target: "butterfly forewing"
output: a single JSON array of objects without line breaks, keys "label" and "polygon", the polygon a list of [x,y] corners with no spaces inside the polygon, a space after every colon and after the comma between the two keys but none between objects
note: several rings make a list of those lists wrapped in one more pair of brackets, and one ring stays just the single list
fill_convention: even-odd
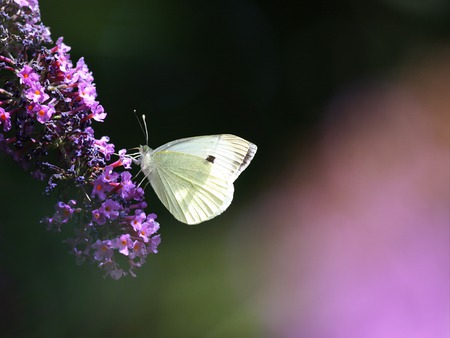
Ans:
[{"label": "butterfly forewing", "polygon": [[223,171],[224,175],[233,181],[237,178],[242,171],[248,166],[256,151],[255,145],[237,136],[229,134],[222,134],[218,135],[214,135],[186,138],[170,142],[156,149],[155,153],[159,151],[168,150],[189,154],[208,160]]}]

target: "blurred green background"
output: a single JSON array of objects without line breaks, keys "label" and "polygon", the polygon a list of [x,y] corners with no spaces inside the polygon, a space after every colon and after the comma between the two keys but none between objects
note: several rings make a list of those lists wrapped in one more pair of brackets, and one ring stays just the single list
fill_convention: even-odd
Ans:
[{"label": "blurred green background", "polygon": [[[235,200],[226,213],[210,222],[189,227],[175,221],[148,188],[149,211],[157,213],[161,227],[162,241],[158,255],[151,256],[136,278],[128,277],[118,281],[103,279],[100,271],[93,265],[77,266],[73,257],[67,253],[60,234],[48,233],[39,220],[52,213],[53,201],[42,197],[43,185],[34,181],[5,155],[0,155],[2,201],[0,225],[0,337],[295,337],[295,334],[277,334],[267,323],[263,313],[268,304],[248,291],[259,286],[260,274],[253,271],[265,263],[258,252],[264,252],[257,235],[258,227],[245,221],[253,216],[263,198],[288,173],[292,163],[302,164],[320,139],[324,119],[328,118],[327,108],[334,96],[350,87],[388,77],[411,55],[421,55],[449,42],[449,3],[445,0],[294,1],[86,0],[71,2],[56,0],[40,0],[43,23],[50,27],[53,39],[63,36],[74,62],[83,56],[94,76],[99,100],[109,114],[104,123],[95,125],[96,136],[109,135],[117,149],[134,147],[145,142],[132,110],[148,115],[150,146],[155,147],[174,139],[202,134],[233,133],[254,142],[259,148],[254,161],[236,183]],[[276,214],[276,208],[265,212]]]}]

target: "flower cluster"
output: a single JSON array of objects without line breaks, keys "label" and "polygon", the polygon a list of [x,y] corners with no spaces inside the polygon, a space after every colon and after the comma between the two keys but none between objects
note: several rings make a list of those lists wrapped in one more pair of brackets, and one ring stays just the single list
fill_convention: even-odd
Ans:
[{"label": "flower cluster", "polygon": [[[82,57],[74,66],[68,53],[70,49],[60,37],[53,47],[45,47],[51,43],[49,30],[40,21],[40,14],[37,0],[0,0],[0,38],[2,42],[0,53],[0,149],[10,155],[36,178],[48,182],[44,193],[56,195],[58,199],[54,215],[43,220],[52,229],[61,230],[71,224],[74,228],[75,236],[66,241],[80,261],[92,260],[112,278],[117,279],[128,273],[134,276],[134,269],[141,266],[149,253],[156,253],[161,238],[156,234],[160,225],[155,221],[156,215],[145,213],[146,204],[142,188],[134,183],[129,170],[132,162],[125,150],[119,151],[117,161],[110,160],[115,148],[106,135],[98,139],[94,137],[93,121],[102,122],[107,114],[96,99],[97,94],[92,75]],[[123,270],[119,265],[120,256],[129,264],[128,271]]]}]

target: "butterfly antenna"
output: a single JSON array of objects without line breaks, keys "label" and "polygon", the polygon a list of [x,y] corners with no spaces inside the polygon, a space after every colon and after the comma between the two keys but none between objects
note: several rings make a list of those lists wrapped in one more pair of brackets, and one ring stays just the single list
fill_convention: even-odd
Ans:
[{"label": "butterfly antenna", "polygon": [[142,116],[143,126],[144,124],[144,130],[146,141],[146,145],[148,145],[148,131],[146,121],[144,113]]},{"label": "butterfly antenna", "polygon": [[133,110],[133,112],[139,124],[141,130],[144,134],[147,142],[146,145],[148,142],[148,137],[147,128],[145,123],[145,119],[143,119],[144,121],[144,125],[141,121],[137,114],[137,111],[135,110]]}]

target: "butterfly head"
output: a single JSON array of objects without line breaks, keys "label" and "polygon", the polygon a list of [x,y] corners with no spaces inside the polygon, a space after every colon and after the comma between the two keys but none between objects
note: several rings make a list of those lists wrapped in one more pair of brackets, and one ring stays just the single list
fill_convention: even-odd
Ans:
[{"label": "butterfly head", "polygon": [[149,152],[152,152],[152,149],[147,145],[140,145],[139,148],[139,153],[142,155]]},{"label": "butterfly head", "polygon": [[139,148],[139,155],[140,153],[139,160],[139,164],[140,162],[142,172],[147,176],[150,174],[153,168],[153,163],[152,159],[153,151],[148,145],[141,145]]}]

